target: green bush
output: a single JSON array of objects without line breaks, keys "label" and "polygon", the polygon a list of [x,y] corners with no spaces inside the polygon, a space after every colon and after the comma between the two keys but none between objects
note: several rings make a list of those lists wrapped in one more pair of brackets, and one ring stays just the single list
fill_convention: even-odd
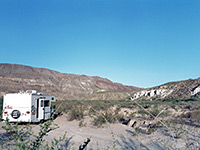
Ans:
[{"label": "green bush", "polygon": [[148,112],[142,108],[141,107],[138,111],[139,114],[148,114]]},{"label": "green bush", "polygon": [[[19,128],[19,124],[12,125],[10,124],[8,119],[6,119],[6,123],[4,127],[3,125],[2,127],[5,131],[6,136],[1,137],[0,142],[1,148],[4,149],[10,149],[8,148],[23,150],[36,150],[40,149],[40,148],[49,150],[52,149],[60,149],[65,147],[64,143],[66,139],[66,133],[61,137],[59,139],[55,139],[55,138],[52,140],[50,145],[44,139],[45,135],[46,137],[50,131],[54,130],[59,127],[52,122],[54,121],[50,119],[41,125],[40,124],[40,129],[38,134],[36,135],[33,134],[32,128],[30,125],[26,125],[22,128]],[[46,146],[45,143],[45,141],[46,142]]]}]

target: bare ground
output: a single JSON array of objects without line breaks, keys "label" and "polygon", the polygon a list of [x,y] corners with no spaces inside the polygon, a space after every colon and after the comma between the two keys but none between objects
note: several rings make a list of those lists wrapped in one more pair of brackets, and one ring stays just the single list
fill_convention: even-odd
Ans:
[{"label": "bare ground", "polygon": [[[151,134],[147,134],[137,133],[135,129],[126,125],[120,123],[112,124],[107,124],[103,127],[99,128],[95,127],[89,123],[86,118],[86,126],[80,128],[79,125],[80,121],[68,121],[66,115],[62,115],[55,119],[54,122],[56,124],[60,127],[55,130],[52,130],[45,139],[49,142],[54,138],[58,138],[64,135],[65,132],[67,132],[66,136],[65,149],[78,149],[81,144],[89,138],[91,140],[88,145],[87,149],[95,150],[99,149],[115,149],[113,148],[122,149],[126,149],[130,150],[141,149],[148,150],[155,149],[153,150],[172,149],[179,149],[181,150],[188,149],[186,145],[198,145],[193,148],[199,149],[198,144],[200,140],[200,129],[195,127],[187,126],[183,127],[183,126],[179,127],[182,129],[184,128],[184,134],[180,133],[180,138],[172,138],[171,133],[164,128],[160,128]],[[39,130],[40,126],[32,124],[34,134],[36,134]],[[1,127],[0,130],[0,135],[3,135],[4,131]],[[4,125],[4,122],[0,122],[0,127]]]}]

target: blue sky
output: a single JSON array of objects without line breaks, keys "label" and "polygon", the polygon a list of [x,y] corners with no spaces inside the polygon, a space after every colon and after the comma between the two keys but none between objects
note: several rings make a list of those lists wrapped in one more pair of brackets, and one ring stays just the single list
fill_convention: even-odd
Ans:
[{"label": "blue sky", "polygon": [[115,82],[142,87],[150,87],[171,81],[181,80],[200,77],[200,0],[44,0],[40,1],[30,0],[0,0],[0,63],[12,63],[21,64],[51,69],[66,73],[82,74],[107,78]]}]

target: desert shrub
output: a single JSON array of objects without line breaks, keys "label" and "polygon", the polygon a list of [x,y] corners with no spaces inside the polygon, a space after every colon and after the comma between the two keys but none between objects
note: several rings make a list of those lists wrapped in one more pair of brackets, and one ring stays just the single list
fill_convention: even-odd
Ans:
[{"label": "desert shrub", "polygon": [[100,127],[104,124],[108,122],[109,123],[113,123],[117,121],[116,116],[113,112],[109,111],[104,111],[106,112],[99,113],[93,120],[93,125],[99,127]]},{"label": "desert shrub", "polygon": [[166,110],[159,115],[161,117],[167,117],[171,115],[171,112]]},{"label": "desert shrub", "polygon": [[136,126],[135,131],[137,134],[141,133],[141,131],[139,127],[137,127]]},{"label": "desert shrub", "polygon": [[147,111],[142,108],[141,107],[138,111],[139,114],[148,114]]},{"label": "desert shrub", "polygon": [[124,114],[120,113],[116,113],[116,115],[115,113],[113,117],[115,117],[115,122],[112,123],[119,122],[120,123],[127,118]]},{"label": "desert shrub", "polygon": [[156,122],[158,123],[154,123],[148,126],[147,134],[150,134],[154,132],[161,126],[160,122]]},{"label": "desert shrub", "polygon": [[79,106],[80,107],[75,108],[77,107],[70,108],[72,109],[68,112],[68,120],[71,121],[76,120],[80,120],[84,118],[84,112],[83,108]]},{"label": "desert shrub", "polygon": [[134,109],[136,106],[134,102],[133,101],[129,101],[125,100],[127,101],[123,100],[121,100],[117,102],[118,107],[121,108],[125,108]]},{"label": "desert shrub", "polygon": [[[1,137],[0,142],[2,150],[3,149],[11,149],[30,150],[37,150],[42,148],[43,149],[59,149],[64,148],[65,145],[64,145],[66,134],[62,135],[64,136],[59,138],[60,139],[55,139],[55,138],[52,140],[50,145],[44,140],[44,137],[48,135],[49,132],[57,128],[57,125],[53,124],[53,120],[50,119],[41,125],[40,124],[40,129],[38,134],[36,135],[34,135],[32,131],[32,127],[29,124],[24,126],[21,128],[20,128],[18,123],[14,125],[12,125],[10,124],[8,119],[6,119],[6,125],[1,127],[5,130],[5,136]],[[45,143],[45,141],[46,142],[46,146]]]},{"label": "desert shrub", "polygon": [[[151,116],[152,118],[154,115],[155,118],[160,112],[160,111],[157,106],[155,107],[150,108],[152,109],[146,109],[140,108],[138,111],[139,114],[145,115],[146,114]],[[152,115],[153,115],[153,116],[152,116]]]},{"label": "desert shrub", "polygon": [[160,112],[161,111],[157,108],[159,107],[154,107],[149,111],[153,116],[157,116]]},{"label": "desert shrub", "polygon": [[199,113],[200,115],[200,110],[193,110],[195,111],[191,111],[186,113],[182,113],[178,118],[182,119],[188,122],[191,122],[191,126],[193,123],[193,126],[196,122],[197,125],[200,125],[200,117]]},{"label": "desert shrub", "polygon": [[79,127],[83,127],[86,126],[86,122],[83,121],[85,120],[80,120],[79,123]]},{"label": "desert shrub", "polygon": [[131,119],[135,117],[135,114],[138,112],[132,112],[126,116]]},{"label": "desert shrub", "polygon": [[173,127],[174,138],[178,139],[182,137],[185,132],[182,127],[175,127],[174,129]]},{"label": "desert shrub", "polygon": [[143,107],[146,109],[150,108],[150,105],[148,104],[143,104]]}]

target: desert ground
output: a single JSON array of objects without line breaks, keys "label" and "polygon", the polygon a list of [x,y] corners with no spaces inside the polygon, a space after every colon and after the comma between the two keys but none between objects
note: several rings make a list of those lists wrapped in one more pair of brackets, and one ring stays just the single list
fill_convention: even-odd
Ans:
[{"label": "desert ground", "polygon": [[[66,116],[65,115],[58,117],[55,121],[55,123],[59,125],[59,128],[51,132],[47,138],[48,142],[49,141],[53,138],[57,138],[65,132],[67,132],[67,139],[66,146],[70,149],[78,149],[78,148],[88,137],[92,141],[88,144],[87,149],[95,150],[98,149],[114,149],[113,147],[116,143],[116,149],[128,149],[132,150],[137,149],[152,150],[152,149],[156,150],[168,148],[171,149],[187,149],[184,144],[186,144],[184,140],[186,137],[181,138],[177,139],[174,139],[165,133],[166,131],[162,128],[158,130],[152,134],[149,135],[140,133],[141,134],[136,133],[134,128],[128,126],[120,123],[112,124],[107,124],[103,127],[99,128],[88,125],[85,126],[87,127],[79,127],[79,122],[77,121],[68,121]],[[196,130],[195,128],[190,127],[190,131],[193,130],[193,134],[200,133],[200,129]],[[192,136],[194,139],[194,135],[190,135],[192,139]],[[34,129],[37,131],[38,126]],[[198,135],[199,140],[200,142],[200,135]],[[191,131],[190,134],[192,133]]]},{"label": "desert ground", "polygon": [[[110,118],[116,117],[116,115],[109,114],[105,115],[102,110],[98,110],[108,118],[103,124],[94,124],[94,116],[90,115],[85,115],[81,118],[72,118],[72,114],[76,114],[80,117],[80,111],[76,112],[77,111],[73,112],[73,107],[66,112],[61,109],[65,108],[63,103],[62,105],[64,107],[59,109],[64,112],[53,120],[53,124],[58,127],[54,130],[50,131],[47,136],[44,137],[44,140],[51,144],[51,142],[54,138],[58,139],[66,133],[66,136],[64,142],[62,142],[62,149],[75,149],[73,150],[79,149],[80,145],[83,145],[86,140],[91,139],[86,148],[88,150],[120,149],[136,150],[134,149],[145,150],[152,150],[172,149],[185,150],[189,149],[193,150],[199,150],[200,146],[200,136],[199,113],[199,105],[189,104],[184,102],[184,105],[183,103],[175,105],[176,109],[171,103],[167,105],[166,104],[160,105],[159,110],[164,107],[163,111],[159,111],[156,117],[158,118],[153,118],[146,113],[142,112],[140,108],[134,105],[134,110],[128,103],[129,109],[127,106],[121,107],[116,111],[117,106],[113,105],[112,103],[108,106],[104,106],[103,111],[106,107],[110,111],[115,111],[118,115],[123,113],[123,117],[117,121],[113,122],[109,120],[109,115],[112,117]],[[32,130],[35,135],[37,135],[40,129],[40,124],[31,124]],[[2,140],[6,136],[5,131],[1,127],[0,129],[0,135]],[[146,102],[144,106],[148,111],[153,113],[154,105],[147,109]],[[84,107],[82,104],[78,103],[78,105],[73,105],[78,111],[82,109],[78,106]],[[19,129],[24,128],[25,124],[19,125]],[[0,126],[5,126],[5,122],[0,122]],[[88,113],[89,109],[84,109]],[[180,116],[182,120],[179,120]]]},{"label": "desert ground", "polygon": [[[142,133],[138,134],[136,133],[134,128],[119,123],[113,124],[108,124],[103,127],[99,128],[88,125],[84,127],[79,127],[79,121],[68,121],[66,116],[63,115],[55,119],[54,123],[60,127],[49,133],[45,140],[49,142],[54,138],[58,138],[57,139],[66,133],[65,149],[78,149],[80,145],[84,143],[88,138],[91,140],[87,146],[87,149],[95,150],[98,149],[115,149],[124,149],[133,150],[138,149],[149,150],[153,149],[155,150],[159,150],[167,148],[172,149],[187,149],[184,144],[185,144],[184,139],[174,139],[168,135],[164,135],[163,129],[158,130],[152,134],[148,135]],[[40,125],[31,125],[35,134],[39,131]],[[5,130],[0,129],[0,133],[2,136]],[[1,122],[0,125],[1,126],[5,125],[5,123]],[[23,125],[20,126],[23,127]],[[199,139],[200,141],[200,136]]]}]

